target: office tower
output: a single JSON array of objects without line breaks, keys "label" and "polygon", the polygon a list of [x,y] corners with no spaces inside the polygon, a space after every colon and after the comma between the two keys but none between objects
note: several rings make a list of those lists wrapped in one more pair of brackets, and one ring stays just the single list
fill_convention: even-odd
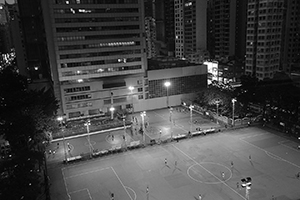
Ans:
[{"label": "office tower", "polygon": [[284,0],[248,0],[247,21],[246,46],[246,62],[245,71],[246,75],[251,75],[255,76],[260,80],[267,78],[272,78],[275,72],[279,70],[280,60],[282,34],[284,7]]},{"label": "office tower", "polygon": [[285,20],[283,24],[284,26],[283,38],[282,43],[282,58],[281,56],[282,65],[280,69],[288,73],[292,72],[296,72],[299,73],[300,71],[300,1],[298,0],[297,1],[293,0],[286,0],[285,3],[286,10],[284,20]]},{"label": "office tower", "polygon": [[204,0],[175,0],[174,6],[175,18],[175,54],[177,58],[186,59],[191,62],[196,63],[201,63],[207,55],[206,50],[207,46],[206,25],[207,23],[206,18],[207,2]]},{"label": "office tower", "polygon": [[144,30],[144,0],[99,0],[95,1],[85,0],[56,0],[54,1],[42,1],[43,10],[46,27],[48,50],[54,85],[54,89],[55,95],[60,102],[60,115],[64,115],[68,118],[76,118],[84,116],[98,115],[104,112],[113,112],[112,106],[116,111],[126,109],[132,109],[132,106],[140,106],[139,101],[145,99],[144,79],[145,71],[147,68],[146,62]]},{"label": "office tower", "polygon": [[247,1],[243,0],[234,0],[230,1],[226,0],[208,0],[208,19],[207,21],[208,25],[207,31],[208,43],[207,48],[210,53],[210,57],[218,60],[230,57],[244,58],[245,54],[245,41],[246,19],[246,15]]}]

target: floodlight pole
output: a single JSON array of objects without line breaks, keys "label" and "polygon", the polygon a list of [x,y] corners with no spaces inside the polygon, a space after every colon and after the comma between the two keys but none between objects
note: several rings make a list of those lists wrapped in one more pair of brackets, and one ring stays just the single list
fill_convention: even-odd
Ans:
[{"label": "floodlight pole", "polygon": [[173,108],[170,107],[169,112],[170,112],[170,116],[171,128],[171,139],[173,139],[173,117],[172,113],[173,115],[172,111],[173,113]]},{"label": "floodlight pole", "polygon": [[194,107],[195,106],[191,105],[189,106],[190,112],[190,133],[192,133],[193,117],[192,115],[193,115],[192,111]]},{"label": "floodlight pole", "polygon": [[142,125],[143,137],[143,141],[145,145],[145,131],[144,118],[146,115],[146,111],[142,111],[144,112],[140,112],[142,113],[140,114],[142,119]]},{"label": "floodlight pole", "polygon": [[92,146],[90,140],[90,131],[89,127],[91,123],[90,124],[90,120],[88,120],[85,124],[85,125],[87,128],[88,141],[89,145],[90,152],[90,156],[92,156]]},{"label": "floodlight pole", "polygon": [[61,131],[63,135],[63,145],[65,160],[66,163],[67,161],[67,154],[65,144],[65,139],[64,130],[62,126],[63,126],[62,121],[63,121],[63,117],[61,116],[56,119],[59,121],[61,127]]},{"label": "floodlight pole", "polygon": [[133,98],[133,93],[134,87],[133,86],[129,86],[129,88],[128,89],[130,90],[131,98],[132,103],[131,101],[132,105],[132,113],[134,113],[134,109]]},{"label": "floodlight pole", "polygon": [[166,104],[167,102],[167,107],[169,107],[169,93],[168,89],[171,84],[169,81],[165,82],[164,84],[166,88],[167,96],[167,101]]},{"label": "floodlight pole", "polygon": [[236,125],[235,124],[234,115],[235,107],[235,103],[237,100],[236,99],[232,99],[233,108],[231,109],[233,109],[232,112],[232,126]]}]

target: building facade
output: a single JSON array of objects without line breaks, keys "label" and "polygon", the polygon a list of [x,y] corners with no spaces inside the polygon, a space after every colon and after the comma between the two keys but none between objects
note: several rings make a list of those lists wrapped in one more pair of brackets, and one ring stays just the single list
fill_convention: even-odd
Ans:
[{"label": "building facade", "polygon": [[8,8],[5,4],[1,4],[0,2],[0,55],[3,54],[10,53],[12,47],[10,30],[9,27],[9,21],[10,23]]},{"label": "building facade", "polygon": [[207,1],[203,0],[175,0],[174,6],[175,16],[175,56],[181,59],[185,59],[193,63],[202,63],[208,55],[206,52],[207,44],[207,35],[206,26],[207,22],[206,18],[207,14]]},{"label": "building facade", "polygon": [[[129,0],[125,1],[121,0],[110,1],[102,0],[95,1],[85,0],[78,1],[74,0],[57,0],[53,1],[42,1],[46,28],[49,57],[53,80],[55,95],[60,103],[59,115],[64,115],[68,118],[74,118],[95,115],[108,112],[112,106],[117,110],[128,109],[133,109],[133,105],[139,108],[139,102],[146,98],[144,77],[147,66],[145,48],[144,25],[144,7],[143,0]],[[129,90],[129,86],[132,86],[133,90]]]},{"label": "building facade", "polygon": [[174,12],[175,18],[174,16],[175,26],[175,57],[178,58],[183,59],[184,57],[184,1],[186,0],[175,0],[174,3]]},{"label": "building facade", "polygon": [[145,17],[145,32],[146,46],[146,50],[147,58],[152,58],[156,56],[156,22],[155,18],[151,17]]},{"label": "building facade", "polygon": [[226,0],[208,0],[208,17],[207,22],[208,26],[207,31],[208,43],[207,47],[210,54],[211,58],[219,60],[230,57],[244,58],[245,54],[245,46],[246,36],[245,32],[246,28],[246,19],[247,1],[243,0],[234,0],[230,1]]},{"label": "building facade", "polygon": [[275,72],[279,71],[280,61],[281,47],[282,41],[284,9],[284,0],[248,0],[247,22],[246,45],[246,55],[245,74],[255,76],[260,80],[267,78],[273,78]]},{"label": "building facade", "polygon": [[145,12],[145,32],[146,46],[146,50],[147,58],[151,58],[156,56],[156,14],[155,5],[156,1],[154,0],[144,0]]},{"label": "building facade", "polygon": [[280,70],[282,70],[290,74],[291,72],[295,72],[299,73],[300,71],[300,1],[291,0],[287,0],[286,2],[285,0],[285,15],[284,20],[285,20],[283,24],[284,26],[284,30],[282,44],[281,63]]},{"label": "building facade", "polygon": [[[192,101],[195,97],[197,92],[202,89],[207,87],[207,65],[190,63],[185,60],[176,59],[172,58],[156,58],[148,61],[147,83],[149,96],[147,100],[144,107],[148,109],[153,109],[164,108],[168,106],[175,106],[179,105],[183,102],[188,101]],[[170,82],[170,86],[168,88],[164,85],[166,81]]]}]

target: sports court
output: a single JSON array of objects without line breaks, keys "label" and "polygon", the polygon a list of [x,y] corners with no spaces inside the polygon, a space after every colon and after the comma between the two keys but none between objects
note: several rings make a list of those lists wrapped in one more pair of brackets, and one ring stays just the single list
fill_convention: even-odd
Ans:
[{"label": "sports court", "polygon": [[273,195],[278,200],[293,200],[300,199],[300,180],[295,176],[300,170],[300,152],[296,147],[296,143],[256,127],[247,128],[228,131],[202,136],[161,145],[156,145],[91,160],[63,166],[63,168],[53,168],[49,170],[50,178],[52,183],[51,190],[52,199],[93,200],[111,199],[112,193],[115,200],[197,200],[200,193],[203,200],[230,200],[245,199],[245,190],[236,184],[243,178],[252,177],[252,184],[250,192],[250,199],[261,200],[271,199]]}]

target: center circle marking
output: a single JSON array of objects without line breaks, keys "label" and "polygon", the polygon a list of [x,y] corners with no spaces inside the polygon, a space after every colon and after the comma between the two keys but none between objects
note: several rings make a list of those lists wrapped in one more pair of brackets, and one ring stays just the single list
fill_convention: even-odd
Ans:
[{"label": "center circle marking", "polygon": [[[222,164],[211,162],[204,162],[195,164],[191,165],[187,170],[187,173],[190,178],[197,182],[208,184],[217,184],[225,182],[232,178],[232,173],[230,169],[226,166]],[[191,176],[190,171],[194,166],[201,166],[199,167],[204,168],[203,170],[207,173],[209,174],[216,179],[217,176],[217,179],[221,179],[218,181],[202,181]],[[217,165],[222,167],[226,169],[228,175],[228,171],[230,175],[227,179],[224,180],[210,171],[202,165],[206,165],[205,164],[213,165]]]}]

